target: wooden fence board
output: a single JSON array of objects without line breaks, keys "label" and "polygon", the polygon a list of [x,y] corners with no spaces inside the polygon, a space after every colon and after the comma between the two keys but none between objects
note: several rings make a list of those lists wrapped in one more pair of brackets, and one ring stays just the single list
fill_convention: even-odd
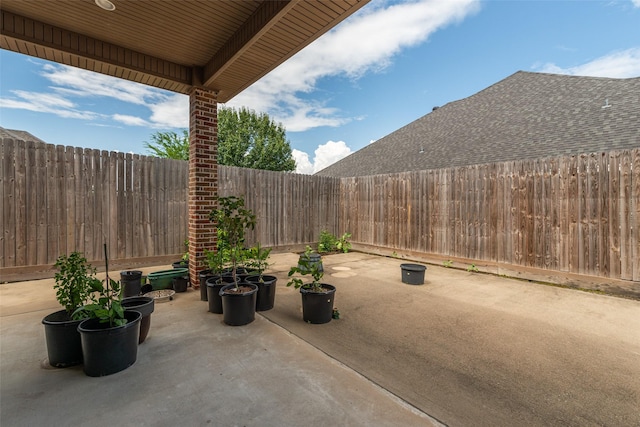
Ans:
[{"label": "wooden fence board", "polygon": [[631,203],[626,202],[631,200],[633,193],[632,187],[633,183],[632,176],[632,158],[628,151],[621,152],[620,173],[620,195],[619,199],[620,207],[620,237],[621,279],[633,280],[633,264],[638,262],[633,257],[633,231],[632,210]]},{"label": "wooden fence board", "polygon": [[620,232],[620,152],[614,152],[609,154],[609,169],[610,175],[609,184],[609,198],[610,198],[608,215],[609,223],[609,237],[608,247],[604,247],[610,254],[609,262],[610,268],[610,277],[620,277],[621,269]]},{"label": "wooden fence board", "polygon": [[598,200],[598,210],[594,219],[597,225],[595,231],[598,235],[598,244],[595,249],[597,254],[597,267],[594,272],[605,277],[610,277],[610,270],[609,231],[609,189],[608,182],[610,178],[608,153],[598,153],[597,159],[598,165],[598,187],[599,191]]},{"label": "wooden fence board", "polygon": [[[27,141],[25,145],[26,168],[25,189],[27,198],[26,205],[26,222],[24,225],[26,229],[26,252],[27,256],[24,265],[37,265],[37,233],[38,229],[37,218],[37,180],[35,175],[36,167],[36,149],[34,141]],[[15,227],[20,227],[17,223]]]},{"label": "wooden fence board", "polygon": [[64,182],[63,186],[65,202],[65,208],[64,229],[66,236],[65,253],[69,254],[75,250],[76,246],[76,230],[75,225],[76,219],[76,209],[75,186],[76,179],[74,175],[74,150],[69,147],[65,147],[64,154],[64,161],[63,174],[62,178]]},{"label": "wooden fence board", "polygon": [[14,175],[15,183],[14,197],[15,205],[15,223],[16,223],[14,239],[15,251],[15,265],[23,265],[26,261],[26,229],[24,225],[26,224],[26,205],[27,201],[26,186],[26,155],[24,142],[20,141],[15,147]]},{"label": "wooden fence board", "polygon": [[640,281],[640,148],[631,152],[629,156],[632,156],[632,181],[631,200],[629,204],[631,206],[632,216],[632,221],[631,244],[632,250],[630,256],[631,256],[632,272],[632,280],[636,281]]},{"label": "wooden fence board", "polygon": [[117,183],[118,175],[117,168],[118,166],[117,153],[114,152],[110,152],[105,155],[108,157],[108,196],[109,194],[108,216],[109,228],[107,233],[108,237],[107,242],[109,249],[110,256],[113,258],[117,258],[119,253],[118,240],[118,205]]},{"label": "wooden fence board", "polygon": [[3,205],[2,214],[3,229],[2,240],[2,259],[3,265],[8,267],[15,266],[15,237],[16,229],[20,226],[16,223],[15,204],[15,163],[14,158],[16,150],[16,142],[8,139],[6,145],[3,144],[2,171],[2,180],[3,186],[2,201]]}]

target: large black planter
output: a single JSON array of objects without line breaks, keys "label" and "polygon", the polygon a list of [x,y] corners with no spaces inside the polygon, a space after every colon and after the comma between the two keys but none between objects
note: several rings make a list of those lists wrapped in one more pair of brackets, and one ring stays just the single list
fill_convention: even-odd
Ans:
[{"label": "large black planter", "polygon": [[235,288],[235,284],[229,284],[222,287],[219,293],[222,299],[223,315],[223,319],[226,324],[233,326],[239,326],[248,324],[255,320],[256,302],[256,296],[258,289],[257,285],[253,284],[241,284],[240,287],[249,287],[251,290],[241,293],[226,293],[225,291],[229,289]]},{"label": "large black planter", "polygon": [[266,311],[272,309],[274,306],[276,291],[276,285],[277,279],[275,276],[265,275],[262,276],[262,282],[257,274],[246,277],[246,282],[254,284],[258,286],[258,290],[256,298],[256,311]]},{"label": "large black planter", "polygon": [[147,336],[150,328],[151,314],[154,312],[155,302],[154,298],[142,296],[135,297],[130,297],[122,299],[122,307],[127,311],[136,311],[140,312],[142,316],[140,324],[139,344],[143,343]]},{"label": "large black planter", "polygon": [[300,290],[302,297],[303,320],[308,323],[317,324],[323,324],[331,321],[333,313],[334,300],[336,288],[334,286],[327,284],[322,284],[322,287],[329,290],[322,292],[313,292],[307,289],[301,287]]},{"label": "large black planter", "polygon": [[220,275],[216,275],[208,278],[205,284],[207,291],[208,311],[212,313],[221,314],[223,313],[222,299],[220,295],[220,290],[225,286],[234,282],[232,276]]},{"label": "large black planter", "polygon": [[83,368],[86,375],[93,377],[105,376],[119,372],[134,364],[137,359],[138,344],[139,340],[141,313],[136,311],[125,311],[124,315],[128,322],[124,326],[109,327],[108,323],[100,323],[98,319],[87,319],[80,323],[77,330],[80,332],[84,364]]},{"label": "large black planter", "polygon": [[81,339],[77,329],[82,320],[71,320],[65,309],[50,314],[42,320],[45,331],[45,337],[49,363],[51,366],[62,368],[81,364],[83,360],[82,352]]}]

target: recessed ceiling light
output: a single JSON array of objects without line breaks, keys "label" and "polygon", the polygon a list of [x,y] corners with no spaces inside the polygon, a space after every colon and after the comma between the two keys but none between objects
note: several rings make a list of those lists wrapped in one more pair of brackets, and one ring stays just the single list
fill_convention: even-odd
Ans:
[{"label": "recessed ceiling light", "polygon": [[115,5],[110,1],[108,0],[95,0],[95,4],[101,8],[108,11],[112,11],[116,9]]}]

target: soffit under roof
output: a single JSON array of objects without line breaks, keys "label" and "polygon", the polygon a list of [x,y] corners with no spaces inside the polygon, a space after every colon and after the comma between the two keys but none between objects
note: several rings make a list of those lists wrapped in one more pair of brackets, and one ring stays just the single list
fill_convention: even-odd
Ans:
[{"label": "soffit under roof", "polygon": [[171,1],[145,0],[111,0],[117,9],[110,12],[99,8],[93,0],[1,0],[0,48],[186,94],[195,86],[217,90],[219,103],[227,101],[366,4],[370,0],[299,0],[283,1],[193,0]]}]

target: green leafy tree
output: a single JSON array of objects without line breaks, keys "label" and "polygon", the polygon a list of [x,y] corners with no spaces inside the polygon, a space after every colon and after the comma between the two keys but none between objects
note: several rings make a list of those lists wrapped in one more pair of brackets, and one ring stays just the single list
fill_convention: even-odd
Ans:
[{"label": "green leafy tree", "polygon": [[[267,114],[263,113],[259,114],[244,107],[239,109],[220,107],[218,111],[218,163],[222,165],[277,171],[295,171],[296,164],[292,156],[292,150],[289,142],[286,138],[286,131],[282,125],[271,120]],[[154,156],[188,160],[189,146],[188,132],[184,130],[182,138],[174,132],[158,132],[152,135],[152,142],[145,142],[145,146]]]},{"label": "green leafy tree", "polygon": [[152,142],[145,142],[144,145],[152,154],[158,157],[168,158],[182,160],[188,160],[189,152],[189,136],[187,130],[183,130],[182,136],[180,136],[174,132],[157,132],[151,136]]},{"label": "green leafy tree", "polygon": [[281,171],[295,171],[295,161],[292,157],[292,152],[290,144],[286,138],[286,132],[282,124],[277,124],[264,113],[258,114],[243,107],[238,110],[231,108],[221,108],[218,112],[218,148],[219,164],[257,169]]}]

